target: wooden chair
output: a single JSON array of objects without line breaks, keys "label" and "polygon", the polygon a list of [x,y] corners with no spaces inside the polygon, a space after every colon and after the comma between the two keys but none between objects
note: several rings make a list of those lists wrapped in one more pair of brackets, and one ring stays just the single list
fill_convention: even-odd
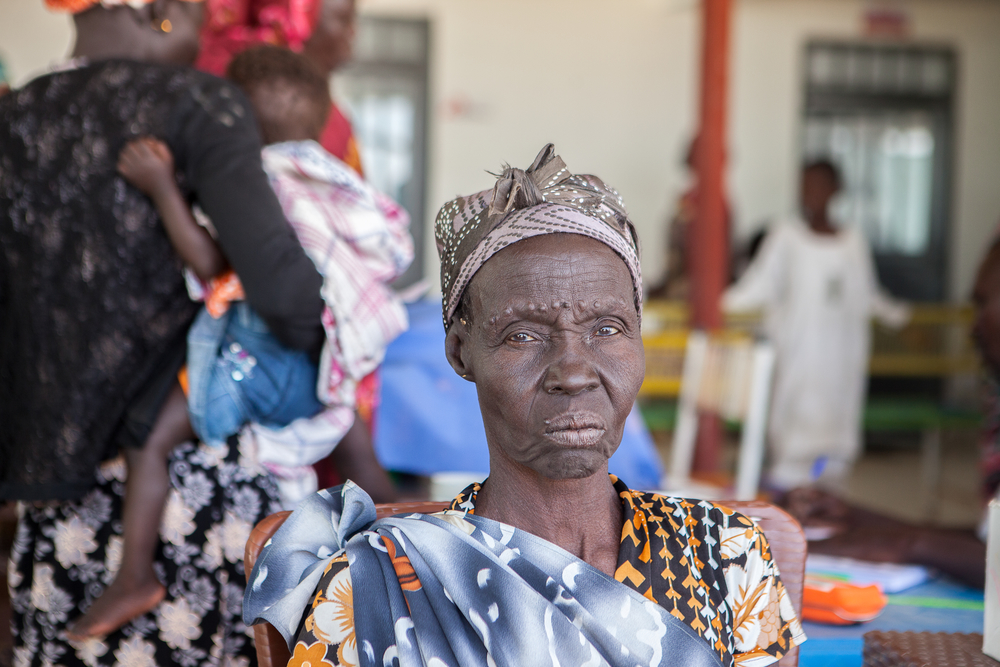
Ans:
[{"label": "wooden chair", "polygon": [[[803,531],[795,519],[778,507],[761,501],[727,501],[724,505],[754,519],[768,538],[774,558],[778,565],[783,581],[797,614],[801,619],[802,596],[807,546]],[[277,667],[286,665],[291,656],[282,635],[267,622],[253,626],[254,640],[260,667]],[[284,511],[267,516],[254,528],[246,545],[244,564],[248,581],[254,565],[263,547],[285,520],[290,512]],[[446,508],[450,502],[409,502],[377,506],[377,518],[412,513],[434,513]],[[798,663],[798,648],[795,648],[780,660],[779,667],[796,667]]]}]

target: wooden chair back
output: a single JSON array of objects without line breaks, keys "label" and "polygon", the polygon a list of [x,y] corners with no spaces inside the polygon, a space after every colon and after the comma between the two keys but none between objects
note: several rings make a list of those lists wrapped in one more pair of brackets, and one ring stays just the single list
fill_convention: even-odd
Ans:
[{"label": "wooden chair back", "polygon": [[[673,439],[667,490],[685,497],[750,500],[756,499],[764,454],[766,423],[775,355],[772,346],[765,341],[756,341],[741,332],[723,331],[710,334],[703,331],[691,331],[687,339],[681,388],[678,404],[678,417]],[[699,416],[703,413],[711,413],[727,420],[741,422],[742,430],[734,491],[702,489],[692,482],[691,475]]]},{"label": "wooden chair back", "polygon": [[[783,581],[797,614],[801,617],[803,583],[805,574],[806,540],[803,531],[795,519],[778,507],[761,501],[727,501],[724,505],[754,519],[766,535]],[[284,640],[280,633],[269,623],[264,622],[253,626],[254,640],[260,667],[284,667],[291,657]],[[282,511],[266,517],[254,528],[246,545],[244,563],[248,582],[254,565],[263,547],[289,515],[290,511]],[[449,506],[450,502],[411,502],[377,505],[377,518],[413,513],[432,513],[441,511]],[[795,648],[780,660],[779,667],[797,667],[799,649]]]}]

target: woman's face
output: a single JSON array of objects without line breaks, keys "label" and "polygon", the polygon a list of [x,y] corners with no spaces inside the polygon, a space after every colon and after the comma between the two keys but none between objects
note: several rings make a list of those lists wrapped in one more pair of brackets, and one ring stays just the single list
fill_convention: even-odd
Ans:
[{"label": "woman's face", "polygon": [[322,0],[316,25],[312,34],[304,45],[303,54],[309,58],[325,73],[332,73],[351,59],[356,23],[355,0]]},{"label": "woman's face", "polygon": [[596,240],[576,234],[558,234],[533,237],[509,246],[487,261],[468,285],[471,321],[452,325],[446,345],[448,356],[455,370],[476,384],[494,471],[500,466],[526,469],[551,480],[581,478],[606,470],[607,461],[620,444],[624,424],[644,376],[644,355],[631,277],[625,264],[613,250]]},{"label": "woman's face", "polygon": [[813,167],[805,170],[801,178],[801,205],[803,213],[807,220],[811,220],[826,213],[831,200],[837,193],[839,188],[834,178],[827,171],[820,168]]}]

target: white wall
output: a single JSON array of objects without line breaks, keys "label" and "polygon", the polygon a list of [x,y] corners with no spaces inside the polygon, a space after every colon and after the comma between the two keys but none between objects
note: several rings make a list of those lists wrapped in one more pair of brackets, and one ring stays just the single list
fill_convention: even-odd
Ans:
[{"label": "white wall", "polygon": [[[483,170],[496,168],[502,159],[525,167],[543,142],[553,140],[573,170],[594,171],[621,190],[643,237],[646,280],[655,280],[662,270],[665,222],[686,179],[679,160],[696,123],[700,4],[686,0],[362,0],[364,12],[424,16],[432,20],[432,98],[438,107],[432,111],[430,216],[447,198],[491,185]],[[730,168],[729,183],[738,237],[746,237],[761,221],[795,210],[802,99],[801,61],[805,43],[813,37],[861,38],[865,0],[735,0],[731,57]],[[902,4],[909,13],[914,41],[949,44],[957,50],[961,76],[956,107],[957,126],[952,220],[950,293],[957,299],[967,296],[982,246],[1000,220],[1000,122],[1000,3],[995,0],[909,0]],[[469,114],[456,116],[447,111],[454,100],[469,106]],[[433,247],[428,247],[429,266],[434,266]]]},{"label": "white wall", "polygon": [[[359,0],[362,12],[428,17],[432,23],[430,160],[428,220],[447,199],[491,186],[493,180],[484,170],[496,171],[504,161],[525,167],[545,141],[553,141],[572,170],[595,172],[621,191],[643,236],[646,279],[655,280],[662,270],[665,222],[686,179],[679,160],[695,125],[700,5],[693,0]],[[865,0],[734,0],[731,88],[730,185],[738,235],[745,236],[757,222],[793,209],[801,122],[801,57],[806,41],[813,37],[860,38]],[[950,290],[954,297],[966,296],[981,251],[1000,218],[1000,14],[998,0],[902,0],[911,15],[914,40],[949,44],[957,50],[961,78],[958,89]],[[40,0],[0,0],[0,51],[17,81],[63,57],[69,46],[68,19],[46,13]],[[436,273],[432,234],[428,235],[427,266]]]},{"label": "white wall", "polygon": [[[621,192],[643,235],[646,274],[655,279],[662,269],[663,226],[673,195],[682,186],[682,173],[678,165],[693,118],[693,88],[695,81],[696,14],[675,2],[628,0],[364,0],[360,6],[365,12],[429,17],[432,31],[431,78],[432,94],[428,220],[433,220],[438,206],[456,196],[491,187],[494,180],[485,170],[496,172],[503,162],[526,168],[545,143],[552,141],[572,171],[596,173]],[[432,235],[427,248],[428,267],[437,267]],[[466,109],[453,114],[454,104]]]},{"label": "white wall", "polygon": [[45,8],[43,0],[0,0],[0,57],[3,61],[9,78],[16,85],[21,84],[66,57],[70,50],[72,38],[71,20],[68,15],[49,12]]}]

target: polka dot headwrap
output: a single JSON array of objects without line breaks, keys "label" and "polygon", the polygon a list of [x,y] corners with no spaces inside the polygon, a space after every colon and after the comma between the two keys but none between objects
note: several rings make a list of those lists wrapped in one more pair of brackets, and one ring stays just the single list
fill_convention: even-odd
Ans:
[{"label": "polka dot headwrap", "polygon": [[462,295],[475,273],[496,253],[517,241],[544,234],[571,233],[584,235],[606,244],[618,254],[628,267],[633,281],[635,304],[639,313],[642,299],[642,288],[638,238],[620,195],[594,175],[572,175],[561,158],[555,155],[553,144],[547,144],[527,170],[507,167],[499,177],[494,188],[450,201],[438,213],[435,224],[436,245],[441,262],[444,324],[447,328],[459,305]]}]

